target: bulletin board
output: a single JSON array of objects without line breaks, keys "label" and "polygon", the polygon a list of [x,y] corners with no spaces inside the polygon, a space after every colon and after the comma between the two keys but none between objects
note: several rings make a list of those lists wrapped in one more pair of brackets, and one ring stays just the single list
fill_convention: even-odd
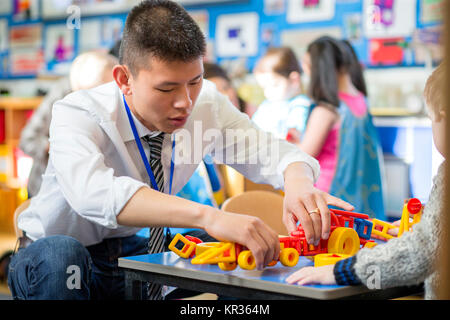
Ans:
[{"label": "bulletin board", "polygon": [[[200,26],[207,39],[208,52],[207,59],[224,64],[237,60],[244,61],[246,68],[251,71],[257,59],[271,46],[290,45],[300,58],[309,43],[319,36],[326,35],[349,39],[363,64],[370,68],[422,66],[429,57],[438,62],[441,58],[438,46],[442,31],[443,0],[218,0],[177,0],[188,10]],[[80,53],[95,48],[110,48],[121,36],[127,13],[140,0],[1,0],[0,5],[0,79],[32,78],[39,74],[66,74],[73,58]],[[79,12],[80,20],[75,18]]]}]

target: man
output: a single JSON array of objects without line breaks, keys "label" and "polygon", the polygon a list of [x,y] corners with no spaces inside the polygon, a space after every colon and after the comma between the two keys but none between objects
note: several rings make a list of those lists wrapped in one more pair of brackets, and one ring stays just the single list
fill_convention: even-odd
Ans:
[{"label": "man", "polygon": [[[205,139],[205,135],[218,134],[234,129],[247,130],[266,136],[207,81],[203,81],[202,58],[205,52],[205,40],[199,28],[182,7],[168,0],[144,1],[133,9],[127,17],[120,50],[120,64],[113,68],[114,82],[89,90],[72,93],[54,105],[50,134],[50,159],[40,192],[31,202],[30,206],[20,217],[18,224],[28,239],[10,263],[9,284],[14,297],[22,299],[39,298],[85,299],[90,298],[123,298],[123,274],[117,266],[117,257],[145,253],[148,243],[135,235],[141,227],[151,227],[149,253],[164,251],[164,227],[190,227],[202,229],[216,239],[232,241],[245,245],[252,251],[259,269],[278,258],[280,249],[277,234],[258,218],[230,213],[173,196],[182,188],[206,152],[223,159],[225,154],[239,145],[240,141]],[[267,146],[278,149],[276,161],[265,161],[266,148],[246,145],[231,157],[231,165],[252,179],[284,188],[286,194],[284,221],[290,232],[298,220],[302,223],[311,244],[329,236],[330,220],[327,203],[351,210],[353,206],[313,188],[313,184],[319,173],[317,161],[286,142],[270,139]],[[161,299],[161,286],[151,284],[148,293],[150,299]],[[67,285],[71,269],[81,273],[81,281]],[[186,156],[193,149],[201,151],[189,162]],[[257,160],[255,164],[248,164],[249,158]]]}]

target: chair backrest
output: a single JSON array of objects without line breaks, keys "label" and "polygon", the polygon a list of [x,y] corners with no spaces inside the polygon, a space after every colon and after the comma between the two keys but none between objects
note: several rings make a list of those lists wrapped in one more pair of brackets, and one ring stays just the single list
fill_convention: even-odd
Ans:
[{"label": "chair backrest", "polygon": [[14,213],[14,228],[17,239],[23,236],[23,234],[22,230],[19,229],[17,223],[19,215],[30,205],[31,200],[29,199],[27,199],[20,205],[16,209]]},{"label": "chair backrest", "polygon": [[245,214],[258,217],[268,225],[276,232],[280,235],[286,235],[288,234],[287,230],[282,221],[283,207],[283,196],[274,192],[268,191],[248,191],[230,198],[225,201],[221,209],[225,211],[236,213]]}]

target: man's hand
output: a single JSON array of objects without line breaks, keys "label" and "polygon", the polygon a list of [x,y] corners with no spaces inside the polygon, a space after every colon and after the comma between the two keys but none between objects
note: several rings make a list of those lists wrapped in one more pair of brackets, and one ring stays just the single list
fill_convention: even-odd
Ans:
[{"label": "man's hand", "polygon": [[311,284],[334,285],[336,284],[336,282],[333,270],[334,268],[334,264],[330,265],[327,265],[319,267],[305,267],[297,271],[289,276],[286,280],[287,283],[292,284],[304,285]]},{"label": "man's hand", "polygon": [[317,245],[321,238],[328,239],[330,230],[330,213],[328,205],[333,205],[348,210],[355,209],[352,205],[344,201],[318,189],[313,186],[312,171],[308,165],[300,162],[296,162],[289,165],[285,172],[285,195],[283,213],[283,221],[289,233],[296,230],[296,223],[300,222],[305,232],[306,239],[309,244]]},{"label": "man's hand", "polygon": [[208,220],[204,222],[206,232],[213,237],[219,240],[223,240],[235,242],[245,246],[251,251],[255,259],[256,267],[261,270],[272,261],[278,259],[280,251],[280,246],[277,233],[268,226],[260,219],[256,217],[240,214],[236,214],[217,210],[210,212]]}]

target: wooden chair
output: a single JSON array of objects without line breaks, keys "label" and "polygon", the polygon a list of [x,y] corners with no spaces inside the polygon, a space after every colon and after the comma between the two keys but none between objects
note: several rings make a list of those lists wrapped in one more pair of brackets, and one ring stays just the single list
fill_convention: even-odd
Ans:
[{"label": "wooden chair", "polygon": [[230,198],[225,201],[222,207],[222,210],[235,213],[245,214],[258,217],[268,225],[280,235],[288,235],[287,230],[282,221],[283,207],[283,197],[279,194],[269,191],[248,191]]},{"label": "wooden chair", "polygon": [[240,173],[231,167],[223,164],[217,165],[224,183],[225,194],[226,198],[230,198],[240,194],[244,192],[258,190],[269,191],[277,193],[283,195],[283,191],[274,189],[271,185],[265,184],[257,184],[246,178]]},{"label": "wooden chair", "polygon": [[20,205],[16,209],[14,213],[14,228],[17,239],[23,236],[23,234],[22,230],[19,229],[17,223],[19,215],[30,205],[30,199],[27,199]]}]

